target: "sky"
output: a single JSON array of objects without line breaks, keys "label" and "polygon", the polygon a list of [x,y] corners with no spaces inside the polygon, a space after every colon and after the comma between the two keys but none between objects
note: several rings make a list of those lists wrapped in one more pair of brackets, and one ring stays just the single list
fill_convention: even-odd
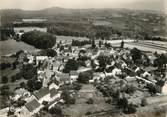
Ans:
[{"label": "sky", "polygon": [[83,9],[90,8],[123,8],[139,10],[152,10],[163,11],[167,11],[167,0],[0,0],[0,9],[6,9],[11,8],[9,9],[17,8],[15,9],[33,10],[38,10],[51,7],[55,7],[70,8],[78,9],[79,8],[85,8]]}]

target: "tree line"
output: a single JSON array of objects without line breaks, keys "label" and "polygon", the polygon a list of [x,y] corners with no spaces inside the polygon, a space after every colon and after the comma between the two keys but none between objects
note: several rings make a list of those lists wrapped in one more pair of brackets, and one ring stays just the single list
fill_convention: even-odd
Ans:
[{"label": "tree line", "polygon": [[56,41],[56,36],[51,35],[53,34],[47,33],[46,33],[38,31],[32,31],[28,32],[22,35],[22,36],[21,40],[27,43],[36,47],[36,48],[43,49],[51,48],[55,45]]}]

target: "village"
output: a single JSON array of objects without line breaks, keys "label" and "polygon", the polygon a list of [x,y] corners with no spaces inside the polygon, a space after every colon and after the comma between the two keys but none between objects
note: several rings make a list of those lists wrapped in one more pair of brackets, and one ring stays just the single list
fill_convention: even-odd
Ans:
[{"label": "village", "polygon": [[[96,116],[103,114],[103,113],[111,115],[123,114],[131,114],[139,112],[154,111],[160,109],[166,109],[167,105],[167,75],[166,53],[162,54],[142,51],[136,48],[130,49],[124,47],[124,39],[118,45],[120,46],[115,46],[105,40],[98,40],[96,43],[95,40],[81,41],[72,40],[72,43],[60,41],[53,47],[48,55],[41,52],[34,54],[24,50],[16,53],[17,54],[17,64],[14,64],[15,69],[18,69],[24,73],[23,77],[27,79],[19,88],[15,89],[13,93],[10,97],[10,102],[9,106],[1,110],[0,111],[0,116],[6,116],[29,117],[33,116],[36,117],[57,115],[60,116],[81,116],[85,115]],[[15,55],[11,55],[8,57],[15,56]]]}]

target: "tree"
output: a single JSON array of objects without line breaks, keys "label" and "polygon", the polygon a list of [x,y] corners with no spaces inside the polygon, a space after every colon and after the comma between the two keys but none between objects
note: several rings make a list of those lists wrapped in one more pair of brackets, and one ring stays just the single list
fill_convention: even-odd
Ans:
[{"label": "tree", "polygon": [[58,53],[54,50],[52,49],[48,49],[46,50],[47,52],[47,56],[52,57],[56,56],[57,54]]},{"label": "tree", "polygon": [[92,39],[92,43],[90,44],[92,44],[92,48],[95,48],[96,47],[95,42],[95,41],[96,40]]},{"label": "tree", "polygon": [[20,107],[24,106],[26,102],[27,101],[19,99],[17,102],[17,106]]},{"label": "tree", "polygon": [[93,104],[94,102],[95,101],[91,98],[89,98],[86,103],[89,104]]},{"label": "tree", "polygon": [[75,104],[76,99],[71,95],[69,91],[66,90],[62,92],[61,96],[63,100],[64,100],[66,104]]},{"label": "tree", "polygon": [[26,86],[25,82],[21,82],[20,85],[21,88],[26,88]]},{"label": "tree", "polygon": [[15,82],[16,80],[16,76],[14,75],[15,76],[11,76],[11,82]]},{"label": "tree", "polygon": [[99,47],[103,46],[102,45],[102,41],[99,41]]},{"label": "tree", "polygon": [[72,70],[77,70],[79,66],[78,62],[74,59],[69,59],[67,62],[63,71],[64,73],[68,73]]},{"label": "tree", "polygon": [[58,115],[62,115],[62,111],[61,107],[57,106],[52,107],[49,111],[49,113]]},{"label": "tree", "polygon": [[163,67],[163,64],[164,66],[167,62],[167,56],[163,54],[160,55],[160,57],[159,55],[157,59],[155,59],[154,64],[154,66],[161,68]]},{"label": "tree", "polygon": [[119,105],[117,106],[124,109],[127,108],[128,104],[128,100],[124,97],[120,99],[119,99],[117,103]]},{"label": "tree", "polygon": [[127,93],[130,94],[132,94],[136,91],[136,87],[132,85],[128,85],[125,87],[124,88],[123,90]]},{"label": "tree", "polygon": [[15,75],[16,80],[20,80],[21,79],[23,75],[22,76],[22,72],[18,73]]},{"label": "tree", "polygon": [[142,55],[141,51],[136,48],[133,48],[130,52],[133,60],[135,64],[136,62],[137,64],[137,60],[140,60],[142,56]]},{"label": "tree", "polygon": [[123,110],[125,114],[131,114],[136,112],[137,111],[135,105],[131,104],[127,104],[129,105]]},{"label": "tree", "polygon": [[91,72],[82,72],[84,73],[80,73],[77,80],[78,80],[78,82],[87,84],[88,82],[89,84],[89,80],[93,78],[93,73]]},{"label": "tree", "polygon": [[24,78],[26,79],[30,79],[37,75],[37,70],[36,66],[35,66],[32,64],[27,64],[23,65],[23,68],[22,73]]},{"label": "tree", "polygon": [[39,90],[42,86],[42,82],[37,80],[38,79],[33,78],[29,80],[28,80],[27,84],[28,90],[32,92],[33,91],[35,90]]},{"label": "tree", "polygon": [[4,86],[0,87],[1,95],[6,96],[10,95],[9,86],[7,85],[2,85]]},{"label": "tree", "polygon": [[8,83],[8,78],[9,77],[3,76],[1,80],[3,80],[1,82],[5,84]]},{"label": "tree", "polygon": [[53,35],[52,34],[38,31],[29,31],[31,32],[26,32],[26,33],[22,35],[22,41],[26,42],[27,43],[36,47],[36,48],[43,49],[52,48],[56,43],[56,37]]},{"label": "tree", "polygon": [[147,105],[147,101],[144,97],[141,101],[141,106],[146,106]]},{"label": "tree", "polygon": [[81,88],[82,87],[81,84],[77,83],[74,83],[73,85],[75,90],[79,91]]},{"label": "tree", "polygon": [[150,93],[155,94],[157,93],[157,90],[155,85],[151,84],[147,84],[147,86],[146,86],[148,89]]},{"label": "tree", "polygon": [[124,48],[124,41],[122,39],[121,46],[119,47]]},{"label": "tree", "polygon": [[11,67],[11,64],[9,63],[1,63],[0,66],[0,70],[3,70]]}]

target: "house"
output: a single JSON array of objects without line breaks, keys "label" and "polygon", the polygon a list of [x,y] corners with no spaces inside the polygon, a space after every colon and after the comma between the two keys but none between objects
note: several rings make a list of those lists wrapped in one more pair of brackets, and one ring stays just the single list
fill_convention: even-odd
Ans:
[{"label": "house", "polygon": [[37,66],[39,62],[43,62],[44,60],[48,59],[48,56],[36,56],[35,60],[36,59]]},{"label": "house", "polygon": [[60,99],[61,93],[60,93],[54,88],[53,88],[49,90],[50,94],[50,98],[49,102],[51,102],[57,99]]},{"label": "house", "polygon": [[61,101],[61,100],[62,99],[58,98],[50,103],[49,104],[49,108],[47,109],[50,109],[56,105],[57,103]]},{"label": "house", "polygon": [[72,70],[71,72],[70,70],[70,78],[71,82],[72,82],[76,81],[79,75],[80,74],[76,71]]},{"label": "house", "polygon": [[53,71],[58,71],[58,69],[61,64],[60,62],[54,62],[53,65]]},{"label": "house", "polygon": [[29,112],[33,113],[37,113],[42,107],[42,105],[35,99],[31,100],[33,101],[28,102],[25,106],[28,110]]},{"label": "house", "polygon": [[70,79],[70,78],[69,74],[61,74],[58,76],[60,80],[60,84],[62,85],[63,84],[67,84],[71,82]]},{"label": "house", "polygon": [[51,83],[49,86],[49,90],[53,88],[57,89],[55,90],[59,89],[59,85],[55,84],[56,83]]},{"label": "house", "polygon": [[150,67],[143,68],[143,70],[149,72],[150,73],[154,73],[155,69],[156,70],[158,69],[156,67],[148,66]]},{"label": "house", "polygon": [[50,99],[50,93],[48,88],[41,88],[40,90],[34,93],[34,95],[40,104],[42,104],[43,101],[49,101]]}]

